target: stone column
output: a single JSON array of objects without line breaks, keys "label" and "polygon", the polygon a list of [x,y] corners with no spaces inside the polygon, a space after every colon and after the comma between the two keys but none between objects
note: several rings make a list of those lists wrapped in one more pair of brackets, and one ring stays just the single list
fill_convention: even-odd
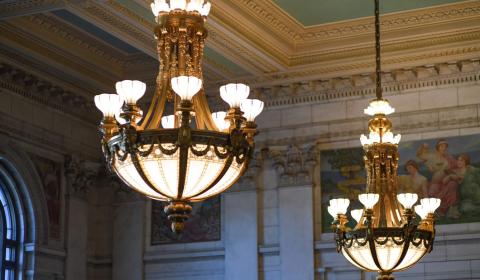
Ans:
[{"label": "stone column", "polygon": [[224,199],[225,215],[224,241],[225,245],[225,279],[232,280],[258,280],[258,232],[257,209],[257,195],[255,179],[257,171],[256,166],[251,163],[250,169],[236,185],[232,187],[232,191],[228,192],[223,195]]},{"label": "stone column", "polygon": [[313,280],[315,275],[314,262],[314,243],[313,196],[312,177],[310,173],[310,163],[307,157],[303,157],[302,152],[297,146],[290,146],[286,153],[284,163],[279,171],[280,177],[278,196],[279,204],[280,244],[280,248],[281,270],[282,280]]},{"label": "stone column", "polygon": [[74,280],[83,280],[87,279],[87,252],[88,230],[88,206],[87,195],[92,186],[97,178],[99,167],[98,163],[85,162],[75,158],[67,157],[65,164],[65,171],[67,184],[66,207],[66,221],[67,225],[66,230],[66,248],[67,254],[65,268],[65,279]]},{"label": "stone column", "polygon": [[118,190],[116,196],[116,201],[113,212],[114,219],[113,224],[113,265],[112,269],[113,279],[118,280],[139,280],[144,279],[144,263],[143,261],[145,244],[145,228],[146,200],[143,196],[129,189],[125,186],[121,186]]}]

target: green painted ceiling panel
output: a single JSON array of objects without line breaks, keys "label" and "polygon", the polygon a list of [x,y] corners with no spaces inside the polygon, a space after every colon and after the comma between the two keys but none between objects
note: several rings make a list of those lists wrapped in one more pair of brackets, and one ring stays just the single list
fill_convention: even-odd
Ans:
[{"label": "green painted ceiling panel", "polygon": [[[358,18],[363,17],[373,16],[374,0],[272,0],[280,7],[305,26],[308,26]],[[464,2],[464,0],[380,0],[381,13],[389,13],[428,7],[438,5],[460,2]]]}]

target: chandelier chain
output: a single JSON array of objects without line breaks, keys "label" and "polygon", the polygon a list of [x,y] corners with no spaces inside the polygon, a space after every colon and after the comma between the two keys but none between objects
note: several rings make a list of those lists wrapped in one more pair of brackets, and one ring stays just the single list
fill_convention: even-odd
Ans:
[{"label": "chandelier chain", "polygon": [[376,55],[376,96],[378,100],[382,99],[382,91],[381,70],[381,55],[380,34],[380,26],[379,5],[379,0],[374,0],[375,2],[375,33]]}]

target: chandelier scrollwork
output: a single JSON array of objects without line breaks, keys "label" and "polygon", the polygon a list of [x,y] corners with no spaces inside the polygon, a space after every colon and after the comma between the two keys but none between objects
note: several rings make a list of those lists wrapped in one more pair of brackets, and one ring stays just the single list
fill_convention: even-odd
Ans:
[{"label": "chandelier scrollwork", "polygon": [[[359,195],[359,200],[365,208],[352,210],[351,215],[358,222],[353,229],[348,227],[348,219],[346,215],[350,200],[342,198],[332,199],[327,210],[334,219],[332,226],[335,237],[337,251],[343,254],[348,261],[359,268],[366,271],[374,271],[380,273],[377,279],[388,280],[394,279],[391,273],[406,269],[414,265],[426,254],[432,251],[435,235],[435,222],[434,211],[440,206],[440,199],[432,198],[422,198],[419,205],[413,206],[417,203],[418,195],[413,193],[397,193],[398,178],[397,173],[399,156],[398,145],[401,135],[395,135],[391,132],[392,124],[387,116],[395,111],[388,101],[382,98],[380,50],[379,0],[375,0],[376,60],[376,97],[363,112],[372,117],[368,124],[369,136],[362,135],[360,140],[363,147],[365,168],[367,176],[366,193]],[[415,211],[420,217],[420,221],[416,222]]]},{"label": "chandelier scrollwork", "polygon": [[[117,94],[101,94],[95,97],[95,103],[104,115],[100,128],[103,135],[102,146],[108,165],[127,185],[150,198],[169,202],[164,211],[172,222],[172,231],[181,232],[192,209],[190,202],[201,201],[225,191],[235,183],[246,170],[254,149],[254,137],[257,133],[257,127],[254,121],[263,109],[263,102],[255,99],[247,99],[250,91],[249,86],[242,84],[228,84],[220,88],[221,98],[231,106],[228,112],[219,112],[211,113],[203,87],[202,59],[207,31],[204,25],[212,4],[203,0],[155,0],[151,6],[157,23],[154,32],[156,38],[159,63],[159,72],[156,80],[157,86],[148,110],[145,116],[136,102],[145,94],[146,85],[139,81],[124,80],[116,84]],[[167,103],[173,103],[174,115],[164,115]]]}]

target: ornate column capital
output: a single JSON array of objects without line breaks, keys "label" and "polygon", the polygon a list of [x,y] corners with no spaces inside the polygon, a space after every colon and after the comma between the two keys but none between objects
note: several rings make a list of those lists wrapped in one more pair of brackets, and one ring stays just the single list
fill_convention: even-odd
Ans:
[{"label": "ornate column capital", "polygon": [[318,160],[318,152],[315,144],[301,147],[295,144],[293,144],[286,147],[286,149],[282,151],[272,151],[271,154],[274,160],[274,165],[279,177],[279,186],[282,187],[291,186],[310,185],[313,181],[313,176],[312,171]]},{"label": "ornate column capital", "polygon": [[67,183],[68,194],[85,198],[88,193],[92,188],[95,184],[98,178],[101,168],[101,164],[97,162],[86,161],[80,158],[75,156],[67,155],[65,159],[65,175]]}]

